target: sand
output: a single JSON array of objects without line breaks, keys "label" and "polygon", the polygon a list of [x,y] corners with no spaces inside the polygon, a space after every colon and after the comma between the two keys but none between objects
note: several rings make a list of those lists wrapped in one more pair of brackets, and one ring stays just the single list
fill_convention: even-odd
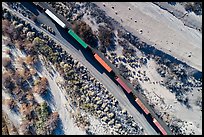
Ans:
[{"label": "sand", "polygon": [[[192,96],[189,96],[189,102],[192,107],[192,109],[188,109],[183,105],[178,102],[175,97],[175,94],[170,92],[170,91],[163,86],[160,85],[159,82],[164,79],[156,72],[156,65],[155,61],[151,60],[148,63],[147,67],[145,66],[144,66],[136,70],[145,71],[146,71],[146,75],[149,77],[151,82],[155,82],[155,83],[155,84],[148,82],[140,82],[141,85],[143,89],[145,89],[147,98],[156,104],[155,103],[157,102],[160,105],[157,105],[158,110],[161,112],[166,112],[172,116],[173,116],[182,120],[192,123],[192,126],[188,125],[185,126],[189,129],[193,129],[194,130],[196,134],[202,134],[202,112],[195,104],[195,103],[197,96],[201,95],[201,94],[194,90],[191,94],[193,93],[194,94],[193,98]],[[165,105],[160,102],[160,98],[164,100],[165,104]],[[163,106],[163,109],[159,108]],[[196,125],[199,125],[199,127],[196,127]],[[188,134],[188,130],[186,133]],[[159,83],[156,84],[156,82],[157,82]],[[159,99],[158,100],[158,101],[155,100]]]},{"label": "sand", "polygon": [[[167,11],[160,8],[153,3],[143,2],[128,2],[124,3],[118,2],[105,2],[105,8],[102,2],[95,2],[101,9],[105,11],[108,16],[110,16],[117,21],[121,23],[122,26],[129,31],[140,38],[145,42],[149,44],[156,44],[155,47],[175,57],[202,72],[202,35],[199,31],[190,28],[184,25],[182,21],[178,19]],[[138,32],[142,29],[143,33],[141,34]],[[188,57],[191,51],[192,56]],[[117,11],[117,15],[116,16],[115,11]],[[128,9],[129,6],[131,10]],[[114,9],[111,7],[114,6]],[[123,22],[121,22],[122,18]]]}]

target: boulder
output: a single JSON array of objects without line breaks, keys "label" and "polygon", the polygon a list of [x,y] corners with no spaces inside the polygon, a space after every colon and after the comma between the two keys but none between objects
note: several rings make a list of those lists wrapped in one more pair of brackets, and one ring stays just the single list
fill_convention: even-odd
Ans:
[{"label": "boulder", "polygon": [[18,22],[17,21],[13,21],[12,25],[13,24],[15,26],[16,26]]},{"label": "boulder", "polygon": [[124,129],[123,131],[122,129],[121,134],[124,135],[125,133]]},{"label": "boulder", "polygon": [[119,129],[123,126],[121,124],[115,124],[115,128]]},{"label": "boulder", "polygon": [[123,109],[122,108],[122,113],[125,114],[127,114],[127,110]]},{"label": "boulder", "polygon": [[106,107],[107,103],[103,103],[101,107],[103,109]]},{"label": "boulder", "polygon": [[88,95],[90,96],[94,96],[95,93],[92,91],[88,91]]},{"label": "boulder", "polygon": [[93,83],[94,80],[94,77],[90,77],[90,79]]},{"label": "boulder", "polygon": [[113,119],[109,121],[108,124],[109,125],[113,125],[114,123],[114,119]]},{"label": "boulder", "polygon": [[109,108],[107,106],[104,110],[104,112],[110,111],[109,110]]},{"label": "boulder", "polygon": [[86,101],[87,103],[91,101],[90,100],[89,97],[86,97]]},{"label": "boulder", "polygon": [[100,98],[98,97],[96,97],[95,100],[96,101],[100,100]]},{"label": "boulder", "polygon": [[108,118],[109,117],[104,116],[106,117],[104,117],[101,119],[102,121],[107,122]]},{"label": "boulder", "polygon": [[98,114],[102,114],[102,112],[103,111],[99,110],[95,112]]},{"label": "boulder", "polygon": [[32,32],[30,30],[27,34],[27,37],[31,38],[30,37],[32,36]]},{"label": "boulder", "polygon": [[76,64],[79,62],[77,60],[73,60],[75,65]]},{"label": "boulder", "polygon": [[107,115],[109,118],[113,118],[114,114],[115,113],[110,113]]},{"label": "boulder", "polygon": [[16,29],[21,30],[23,29],[23,24],[18,24],[20,25],[15,26]]},{"label": "boulder", "polygon": [[23,28],[23,33],[27,33],[29,29],[26,27]]},{"label": "boulder", "polygon": [[95,109],[99,108],[97,107],[99,106],[95,104],[93,105]]},{"label": "boulder", "polygon": [[100,100],[96,102],[97,105],[101,105],[102,103],[102,101]]},{"label": "boulder", "polygon": [[3,17],[7,19],[11,17],[10,16],[8,13],[4,13],[3,16]]},{"label": "boulder", "polygon": [[137,125],[134,121],[132,124],[133,127],[137,127]]},{"label": "boulder", "polygon": [[95,84],[97,88],[98,86],[99,88],[100,84],[97,80]]},{"label": "boulder", "polygon": [[108,97],[109,96],[105,93],[107,92],[103,92],[104,98],[107,99]]}]

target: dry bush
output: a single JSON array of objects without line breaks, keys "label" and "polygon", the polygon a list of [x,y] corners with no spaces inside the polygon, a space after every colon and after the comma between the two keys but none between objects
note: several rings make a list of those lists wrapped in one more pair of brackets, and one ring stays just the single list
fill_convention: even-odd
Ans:
[{"label": "dry bush", "polygon": [[19,77],[25,78],[25,69],[23,68],[19,68],[21,69],[17,69],[16,72],[16,76]]},{"label": "dry bush", "polygon": [[33,85],[35,85],[33,89],[34,92],[39,94],[43,94],[46,90],[48,85],[48,81],[47,78],[43,77],[39,80],[35,81],[35,84]]},{"label": "dry bush", "polygon": [[11,92],[15,89],[16,85],[10,74],[8,74],[7,72],[3,74],[2,77],[2,83],[7,90],[8,88],[8,92],[11,93],[13,93]]},{"label": "dry bush", "polygon": [[15,44],[15,47],[21,50],[23,50],[25,45],[24,45],[22,40],[18,39],[17,41],[16,39],[14,46]]},{"label": "dry bush", "polygon": [[20,93],[20,92],[24,92],[17,86],[13,91],[14,94],[16,95]]},{"label": "dry bush", "polygon": [[5,100],[6,106],[7,104],[9,108],[12,109],[16,106],[16,102],[12,99],[7,99]]},{"label": "dry bush", "polygon": [[42,39],[38,37],[35,37],[33,41],[32,40],[32,45],[35,46],[43,46],[45,43],[46,42]]},{"label": "dry bush", "polygon": [[46,77],[42,77],[41,80],[41,85],[44,87],[48,86],[48,81]]},{"label": "dry bush", "polygon": [[2,83],[11,81],[11,75],[8,71],[4,71],[6,72],[3,72],[2,79]]},{"label": "dry bush", "polygon": [[6,121],[6,120],[5,116],[2,116],[2,135],[9,135],[8,128],[6,124],[7,124]]},{"label": "dry bush", "polygon": [[31,42],[26,40],[24,43],[24,48],[26,52],[27,53],[32,56],[36,55],[35,44],[31,43]]},{"label": "dry bush", "polygon": [[5,67],[7,67],[11,65],[11,59],[8,57],[3,57],[2,60],[2,65]]},{"label": "dry bush", "polygon": [[30,70],[30,74],[33,75],[37,73],[36,69],[33,67],[31,67]]},{"label": "dry bush", "polygon": [[29,104],[23,103],[20,108],[20,110],[21,114],[25,117],[31,117],[31,112],[33,109],[31,104]]},{"label": "dry bush", "polygon": [[5,35],[9,36],[12,32],[12,30],[10,28],[11,24],[8,20],[4,19],[3,21],[2,19],[2,33]]},{"label": "dry bush", "polygon": [[29,101],[33,101],[34,99],[34,98],[33,94],[29,93],[26,95],[26,99]]},{"label": "dry bush", "polygon": [[53,112],[49,117],[47,121],[46,122],[45,126],[48,130],[49,134],[52,134],[53,130],[57,127],[57,124],[59,116],[58,112]]},{"label": "dry bush", "polygon": [[18,38],[20,36],[20,32],[16,30],[13,24],[10,24],[12,23],[7,20],[3,20],[2,23],[2,29],[3,35],[7,36],[12,39],[10,40],[13,41],[13,40]]},{"label": "dry bush", "polygon": [[26,63],[30,65],[33,65],[34,61],[33,63],[33,58],[29,55],[28,55],[25,60]]},{"label": "dry bush", "polygon": [[25,60],[21,57],[18,57],[17,59],[17,63],[21,65],[23,65],[24,61]]},{"label": "dry bush", "polygon": [[23,121],[20,126],[20,130],[23,135],[31,135],[30,128],[29,130],[30,125],[30,121],[28,120],[23,120]]},{"label": "dry bush", "polygon": [[5,53],[9,55],[11,55],[12,54],[10,49],[6,49]]},{"label": "dry bush", "polygon": [[98,37],[102,45],[103,45],[108,48],[109,47],[112,45],[113,45],[114,41],[114,36],[113,29],[112,31],[109,27],[105,26],[99,25],[99,30],[98,28],[99,34],[98,32]]},{"label": "dry bush", "polygon": [[11,45],[12,44],[11,41],[10,37],[6,36],[7,37],[3,39],[3,43],[7,46]]},{"label": "dry bush", "polygon": [[26,78],[27,80],[30,75],[31,75],[29,70],[27,70],[23,68],[19,69],[17,69],[15,74],[14,78],[16,81],[21,80],[22,82],[26,80]]}]

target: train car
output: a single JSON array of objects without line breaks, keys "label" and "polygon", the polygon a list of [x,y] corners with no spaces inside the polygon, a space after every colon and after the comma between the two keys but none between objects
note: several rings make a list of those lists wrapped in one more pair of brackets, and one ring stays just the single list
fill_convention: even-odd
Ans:
[{"label": "train car", "polygon": [[33,2],[33,3],[37,8],[40,12],[44,12],[46,9],[39,4],[39,2]]},{"label": "train car", "polygon": [[45,12],[46,14],[56,22],[63,28],[66,28],[65,22],[64,24],[58,17],[53,14],[50,10],[46,9]]},{"label": "train car", "polygon": [[115,78],[118,83],[124,88],[126,92],[131,93],[132,91],[119,77],[117,77]]},{"label": "train car", "polygon": [[40,12],[44,12],[46,10],[38,4],[40,3],[38,2],[32,2],[32,5],[33,3]]},{"label": "train car", "polygon": [[153,120],[154,125],[155,124],[162,134],[163,135],[167,135],[167,133],[164,129],[154,117]]},{"label": "train car", "polygon": [[149,111],[141,101],[139,98],[136,98],[135,100],[136,102],[141,108],[145,113],[147,116],[150,112]]},{"label": "train car", "polygon": [[81,44],[81,47],[82,45],[85,49],[89,46],[75,33],[74,32],[71,28],[68,32],[73,38]]},{"label": "train car", "polygon": [[95,53],[94,56],[97,61],[109,72],[113,71],[112,70],[107,64],[108,63],[104,63],[106,62],[101,58],[100,57],[99,55]]}]

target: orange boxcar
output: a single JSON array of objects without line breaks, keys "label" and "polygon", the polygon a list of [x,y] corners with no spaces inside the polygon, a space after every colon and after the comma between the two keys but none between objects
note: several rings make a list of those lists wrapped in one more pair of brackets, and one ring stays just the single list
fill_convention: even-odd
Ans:
[{"label": "orange boxcar", "polygon": [[135,100],[137,103],[142,109],[145,113],[145,114],[149,114],[150,112],[149,111],[144,105],[139,98],[135,98],[137,99]]},{"label": "orange boxcar", "polygon": [[162,135],[167,135],[166,131],[163,129],[163,128],[155,118],[153,118],[153,121],[156,126],[157,126],[160,131],[161,131]]},{"label": "orange boxcar", "polygon": [[99,55],[95,53],[94,56],[99,63],[109,72],[113,71],[112,70],[105,62],[106,61],[102,61],[104,60],[102,59],[98,56]]},{"label": "orange boxcar", "polygon": [[133,91],[118,77],[116,77],[116,81],[129,93]]}]

